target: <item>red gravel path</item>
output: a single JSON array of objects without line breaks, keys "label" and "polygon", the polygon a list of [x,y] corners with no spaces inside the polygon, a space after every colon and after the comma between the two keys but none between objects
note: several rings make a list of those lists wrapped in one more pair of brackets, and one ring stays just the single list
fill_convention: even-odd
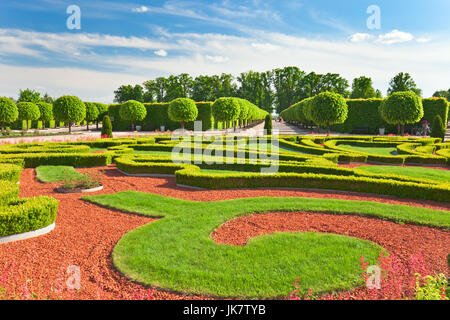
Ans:
[{"label": "red gravel path", "polygon": [[[82,280],[82,291],[73,297],[80,299],[121,299],[136,298],[136,293],[146,288],[129,281],[112,268],[110,255],[114,246],[126,232],[155,220],[106,209],[80,200],[81,194],[72,194],[64,195],[55,193],[54,188],[59,184],[42,184],[36,181],[34,169],[25,169],[21,177],[21,197],[30,197],[40,195],[48,195],[60,200],[56,229],[47,235],[33,239],[0,245],[0,287],[10,263],[14,262],[9,278],[6,288],[19,294],[26,279],[34,279],[28,286],[35,292],[46,292],[48,286],[66,279],[65,271],[68,265],[76,265],[80,267]],[[110,194],[121,191],[133,190],[198,201],[211,201],[240,198],[265,196],[288,197],[307,197],[373,201],[414,206],[420,206],[450,211],[450,204],[428,201],[406,200],[392,197],[358,194],[348,194],[341,192],[266,189],[262,190],[242,190],[208,191],[177,187],[174,178],[140,178],[124,176],[113,167],[82,169],[81,172],[102,172],[104,190],[93,194]],[[153,291],[156,299],[174,299],[201,298],[157,291]],[[412,235],[420,229],[411,226],[400,226]],[[384,225],[386,222],[368,219],[374,224]],[[343,226],[335,230],[330,226],[330,231],[344,232]],[[354,224],[350,232],[356,232],[359,224]],[[444,231],[429,230],[438,236]],[[395,237],[389,236],[385,241],[396,241]],[[441,270],[442,265],[439,261],[435,266]],[[408,246],[408,240],[403,240],[404,246]],[[430,251],[439,252],[439,246]],[[324,226],[332,221],[323,220]],[[25,272],[32,272],[34,276],[26,275]]]}]

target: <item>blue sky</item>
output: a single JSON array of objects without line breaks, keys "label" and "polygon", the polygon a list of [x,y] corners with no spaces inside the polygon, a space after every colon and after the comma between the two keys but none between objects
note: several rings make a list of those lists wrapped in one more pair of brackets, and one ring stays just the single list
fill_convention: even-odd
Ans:
[{"label": "blue sky", "polygon": [[[57,96],[64,94],[75,94],[89,101],[112,102],[114,90],[122,84],[139,83],[155,77],[186,72],[195,75],[227,72],[235,75],[248,70],[264,71],[277,67],[295,65],[306,71],[339,73],[351,81],[355,76],[366,75],[372,77],[376,87],[386,92],[389,80],[398,72],[410,72],[425,95],[430,97],[436,89],[449,89],[450,53],[449,28],[450,0],[411,1],[351,0],[332,1],[318,0],[173,1],[151,0],[117,1],[73,0],[11,0],[0,2],[0,95],[16,97],[19,89],[28,87]],[[70,4],[81,8],[81,30],[67,30],[66,21],[69,16],[65,11]],[[379,6],[381,14],[381,29],[367,28],[367,8],[372,5]]]}]

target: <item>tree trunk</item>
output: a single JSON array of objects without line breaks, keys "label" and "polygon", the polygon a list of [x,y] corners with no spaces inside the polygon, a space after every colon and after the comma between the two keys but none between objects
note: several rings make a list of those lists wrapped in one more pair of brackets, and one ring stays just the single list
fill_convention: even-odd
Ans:
[{"label": "tree trunk", "polygon": [[400,129],[400,124],[398,124],[397,127],[397,132],[398,130],[397,135],[400,135],[401,134]]},{"label": "tree trunk", "polygon": [[401,135],[404,136],[404,125],[401,125]]},{"label": "tree trunk", "polygon": [[29,124],[28,120],[26,120],[26,124],[27,132],[29,129]]},{"label": "tree trunk", "polygon": [[69,134],[73,133],[72,132],[72,124],[73,123],[69,122]]},{"label": "tree trunk", "polygon": [[87,131],[89,131],[89,121],[87,121]]},{"label": "tree trunk", "polygon": [[1,131],[3,134],[4,130],[4,121],[2,121],[1,126]]},{"label": "tree trunk", "polygon": [[185,124],[183,120],[181,123],[181,128],[184,132],[185,126]]},{"label": "tree trunk", "polygon": [[132,121],[132,126],[131,131],[135,131],[135,128],[134,121]]},{"label": "tree trunk", "polygon": [[330,126],[331,125],[327,124],[327,136],[330,136]]},{"label": "tree trunk", "polygon": [[96,129],[99,130],[99,121],[97,121],[96,124]]}]

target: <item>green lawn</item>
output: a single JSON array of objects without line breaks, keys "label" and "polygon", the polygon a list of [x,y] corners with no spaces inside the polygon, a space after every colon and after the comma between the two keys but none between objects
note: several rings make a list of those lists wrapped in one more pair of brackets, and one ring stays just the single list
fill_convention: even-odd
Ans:
[{"label": "green lawn", "polygon": [[107,149],[105,148],[95,148],[91,147],[90,150],[92,153],[102,151],[107,151]]},{"label": "green lawn", "polygon": [[40,166],[36,168],[36,176],[39,181],[45,183],[53,183],[62,181],[66,177],[70,176],[76,178],[81,178],[82,174],[77,171],[72,167],[68,166]]},{"label": "green lawn", "polygon": [[450,182],[450,170],[445,170],[426,168],[412,166],[410,167],[388,166],[362,166],[357,168],[371,173],[391,174],[395,174],[417,178],[433,180],[441,182]]},{"label": "green lawn", "polygon": [[364,255],[374,264],[381,248],[373,243],[349,237],[329,234],[309,233],[281,233],[254,238],[244,248],[217,244],[210,238],[210,234],[225,222],[240,216],[256,213],[279,211],[292,211],[329,212],[335,214],[348,214],[377,217],[383,219],[450,228],[450,215],[446,212],[414,207],[366,202],[301,198],[264,198],[242,199],[214,202],[193,202],[131,191],[114,194],[82,197],[88,201],[127,212],[164,218],[130,232],[119,241],[112,254],[114,263],[119,270],[133,280],[167,289],[195,294],[204,294],[218,297],[263,298],[285,297],[292,288],[292,281],[301,275],[303,288],[313,288],[315,293],[326,293],[349,289],[363,284],[359,262],[360,255]]},{"label": "green lawn", "polygon": [[363,147],[348,145],[343,144],[339,145],[340,148],[347,149],[353,151],[372,154],[389,156],[396,155],[397,155],[397,149],[394,147]]}]

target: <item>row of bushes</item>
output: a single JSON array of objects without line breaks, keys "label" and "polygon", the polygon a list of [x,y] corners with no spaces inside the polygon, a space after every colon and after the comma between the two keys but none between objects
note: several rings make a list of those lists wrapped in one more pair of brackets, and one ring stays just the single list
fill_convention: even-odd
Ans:
[{"label": "row of bushes", "polygon": [[35,168],[42,165],[59,165],[63,166],[88,167],[105,166],[111,164],[113,155],[112,153],[93,154],[87,153],[27,153],[25,154],[16,154],[0,155],[0,163],[3,163],[9,160],[15,161],[13,160],[23,161],[24,167],[27,168]]},{"label": "row of bushes", "polygon": [[0,237],[8,236],[32,231],[47,227],[56,221],[56,217],[58,208],[58,200],[48,197],[40,197],[23,199],[19,199],[19,187],[17,183],[20,178],[20,174],[22,171],[22,167],[10,164],[2,164],[0,170]]},{"label": "row of bushes", "polygon": [[[387,132],[396,132],[396,127],[387,123],[382,117],[379,111],[383,99],[351,99],[347,100],[348,111],[347,118],[343,123],[332,126],[333,131],[345,133],[351,133],[355,127],[369,127],[369,133],[378,134],[378,128],[385,128]],[[438,114],[446,125],[448,120],[449,104],[445,98],[430,98],[428,99],[422,99],[424,114],[423,119],[427,120],[431,125],[435,118]],[[282,118],[288,121],[293,121],[305,124],[311,124],[304,112],[305,107],[310,100],[306,99],[285,110],[282,114]]]}]

